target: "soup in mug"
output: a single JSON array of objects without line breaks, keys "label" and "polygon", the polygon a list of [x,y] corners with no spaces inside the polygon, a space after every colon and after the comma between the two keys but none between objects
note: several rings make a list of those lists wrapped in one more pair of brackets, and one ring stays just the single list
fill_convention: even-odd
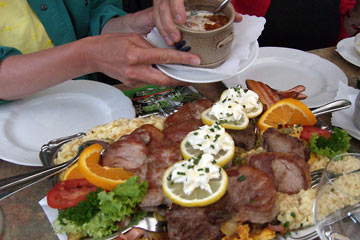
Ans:
[{"label": "soup in mug", "polygon": [[198,11],[187,11],[186,14],[186,21],[183,27],[196,31],[208,31],[216,29],[221,27],[227,24],[229,20],[229,19],[226,15],[222,14],[214,14],[208,11],[204,10]]}]

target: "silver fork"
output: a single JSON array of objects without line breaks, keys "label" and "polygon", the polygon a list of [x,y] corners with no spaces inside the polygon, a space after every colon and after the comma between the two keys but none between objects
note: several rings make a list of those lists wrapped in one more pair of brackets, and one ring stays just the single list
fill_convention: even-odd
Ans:
[{"label": "silver fork", "polygon": [[109,145],[108,143],[100,140],[90,140],[81,144],[78,151],[77,155],[72,159],[68,161],[61,164],[42,168],[29,173],[22,174],[3,179],[0,179],[0,201],[9,196],[34,184],[50,177],[64,170],[74,164],[78,159],[81,152],[84,148],[93,144],[97,143],[101,145],[105,148]]},{"label": "silver fork", "polygon": [[[313,188],[317,186],[320,182],[322,175],[325,170],[325,169],[321,168],[323,169],[314,170],[316,171],[311,172],[311,188]],[[328,172],[328,178],[331,180],[343,174],[336,174],[332,172]],[[360,172],[360,169],[356,169],[356,170],[346,173],[349,174]]]}]

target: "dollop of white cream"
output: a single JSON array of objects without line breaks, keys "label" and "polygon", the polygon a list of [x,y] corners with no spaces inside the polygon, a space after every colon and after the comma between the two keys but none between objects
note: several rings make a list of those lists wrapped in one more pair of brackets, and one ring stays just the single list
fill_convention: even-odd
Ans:
[{"label": "dollop of white cream", "polygon": [[220,171],[221,171],[220,167],[214,164],[214,157],[210,154],[203,154],[200,159],[192,158],[184,162],[180,162],[175,164],[169,180],[175,183],[183,183],[183,190],[185,194],[189,195],[197,188],[203,189],[210,193],[213,193],[209,183],[211,179],[216,179],[220,178]]},{"label": "dollop of white cream", "polygon": [[260,102],[258,94],[251,90],[245,89],[243,89],[239,86],[236,87],[230,88],[222,95],[220,101],[218,102],[224,102],[228,104],[230,104],[226,102],[232,102],[230,103],[234,105],[238,105],[242,106],[242,111],[246,113],[248,113],[256,111],[261,108],[261,102]]},{"label": "dollop of white cream", "polygon": [[225,128],[218,124],[219,123],[215,123],[211,126],[205,125],[196,130],[189,133],[186,144],[190,144],[193,148],[212,155],[214,156],[222,150],[227,151],[231,149],[234,143],[231,137],[225,133]]}]

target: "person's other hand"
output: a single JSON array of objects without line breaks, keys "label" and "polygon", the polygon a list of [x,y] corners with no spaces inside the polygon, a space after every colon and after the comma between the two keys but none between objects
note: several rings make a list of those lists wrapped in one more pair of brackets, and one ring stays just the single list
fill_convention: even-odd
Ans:
[{"label": "person's other hand", "polygon": [[[182,25],[185,23],[186,17],[186,13],[184,4],[184,0],[153,0],[153,16],[155,24],[158,29],[160,34],[168,45],[170,46],[177,42],[181,40],[181,33],[177,28],[175,24]],[[241,14],[237,13],[235,15],[235,22],[241,22],[242,18]]]},{"label": "person's other hand", "polygon": [[155,48],[148,42],[138,34],[105,34],[97,37],[89,38],[92,43],[91,51],[88,51],[86,58],[92,72],[101,72],[128,85],[136,85],[144,82],[161,86],[180,85],[184,85],[184,82],[178,81],[171,78],[164,74],[159,70],[153,67],[153,64],[166,64],[171,63],[188,64],[196,66],[200,64],[200,58],[194,54],[166,48]]}]

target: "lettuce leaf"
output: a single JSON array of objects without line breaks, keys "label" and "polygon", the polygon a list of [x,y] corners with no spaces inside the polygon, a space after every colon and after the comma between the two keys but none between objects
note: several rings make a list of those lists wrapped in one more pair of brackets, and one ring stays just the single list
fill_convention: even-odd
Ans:
[{"label": "lettuce leaf", "polygon": [[[88,221],[80,225],[72,219],[77,219],[77,217],[62,217],[61,222],[59,218],[53,223],[53,227],[56,233],[80,233],[86,236],[100,238],[109,235],[119,229],[115,222],[121,221],[135,214],[137,205],[147,193],[147,183],[145,182],[140,183],[136,176],[127,180],[124,184],[120,184],[113,190],[109,192],[101,191],[97,193],[97,198],[99,202],[99,211]],[[89,204],[80,204],[73,208],[81,208],[74,212],[81,213],[86,211],[86,209],[81,209]]]},{"label": "lettuce leaf", "polygon": [[342,129],[335,127],[334,130],[330,136],[330,138],[328,139],[322,136],[317,136],[316,132],[311,138],[309,142],[310,142],[310,151],[318,155],[326,156],[330,158],[331,158],[337,155],[348,151],[350,147],[350,142],[351,138],[347,133],[347,132]]}]

